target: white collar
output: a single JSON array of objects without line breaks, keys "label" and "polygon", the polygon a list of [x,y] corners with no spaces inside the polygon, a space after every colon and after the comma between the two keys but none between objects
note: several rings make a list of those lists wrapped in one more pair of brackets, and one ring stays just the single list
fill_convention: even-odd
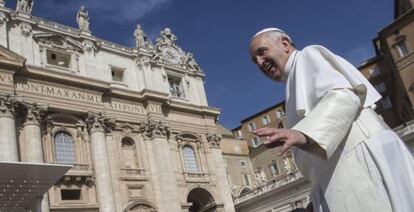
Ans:
[{"label": "white collar", "polygon": [[298,52],[297,50],[294,50],[289,57],[287,62],[283,71],[282,81],[285,82],[286,82],[287,79],[291,70],[293,67],[294,62]]}]

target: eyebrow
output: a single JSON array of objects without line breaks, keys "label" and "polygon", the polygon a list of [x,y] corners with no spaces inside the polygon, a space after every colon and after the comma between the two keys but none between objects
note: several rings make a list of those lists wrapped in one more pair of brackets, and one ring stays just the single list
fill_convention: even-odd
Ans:
[{"label": "eyebrow", "polygon": [[256,57],[255,56],[259,54],[261,54],[259,53],[267,49],[267,47],[259,47],[254,51],[255,55],[253,56],[251,57],[253,58],[251,58],[254,63],[258,62],[256,61]]}]

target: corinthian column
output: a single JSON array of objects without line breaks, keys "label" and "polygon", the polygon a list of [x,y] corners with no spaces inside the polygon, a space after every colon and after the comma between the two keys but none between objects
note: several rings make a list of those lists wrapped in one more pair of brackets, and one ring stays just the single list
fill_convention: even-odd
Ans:
[{"label": "corinthian column", "polygon": [[19,105],[19,102],[15,98],[8,95],[1,95],[0,98],[0,146],[1,144],[0,153],[0,161],[11,161],[18,162],[18,153],[16,136],[15,117],[16,109]]},{"label": "corinthian column", "polygon": [[44,113],[47,107],[42,107],[35,104],[31,105],[26,105],[27,111],[25,118],[25,121],[23,125],[23,131],[25,140],[24,141],[24,149],[25,149],[23,157],[24,161],[33,162],[43,163],[44,161],[43,149],[40,123]]},{"label": "corinthian column", "polygon": [[150,168],[153,181],[155,189],[160,192],[153,192],[157,195],[156,199],[158,200],[159,211],[181,211],[181,208],[179,204],[180,200],[178,196],[177,183],[175,174],[172,163],[175,162],[172,157],[168,141],[169,131],[168,127],[160,121],[148,121],[148,123],[144,123],[143,131],[146,142],[151,146],[150,150],[152,150],[151,154],[149,154],[152,158],[148,159],[154,161],[154,163],[150,163],[151,167]]},{"label": "corinthian column", "polygon": [[112,212],[116,211],[115,202],[113,194],[113,190],[111,180],[111,175],[108,156],[107,149],[105,141],[106,141],[105,130],[108,130],[109,124],[109,119],[100,114],[89,113],[87,119],[88,127],[91,139],[91,152],[93,167],[95,172],[97,193],[100,211],[103,212]]}]

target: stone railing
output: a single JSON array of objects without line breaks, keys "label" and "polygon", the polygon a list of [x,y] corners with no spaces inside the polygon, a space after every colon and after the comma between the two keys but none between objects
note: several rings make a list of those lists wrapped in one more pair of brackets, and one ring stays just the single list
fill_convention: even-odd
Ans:
[{"label": "stone railing", "polygon": [[260,186],[249,192],[237,197],[234,197],[234,201],[236,205],[237,204],[246,201],[255,197],[274,190],[293,182],[299,180],[303,178],[303,175],[297,170],[299,169],[295,169],[290,172],[291,173],[281,175],[269,180],[264,184]]},{"label": "stone railing", "polygon": [[209,181],[209,177],[207,173],[201,173],[189,172],[185,172],[183,173],[186,181],[191,182],[207,182]]},{"label": "stone railing", "polygon": [[91,165],[89,164],[72,164],[73,167],[68,171],[67,175],[87,176],[91,176],[93,175],[93,171]]},{"label": "stone railing", "polygon": [[135,168],[121,168],[120,171],[121,171],[120,174],[121,177],[120,178],[124,180],[145,180],[146,178],[146,173],[145,169]]}]

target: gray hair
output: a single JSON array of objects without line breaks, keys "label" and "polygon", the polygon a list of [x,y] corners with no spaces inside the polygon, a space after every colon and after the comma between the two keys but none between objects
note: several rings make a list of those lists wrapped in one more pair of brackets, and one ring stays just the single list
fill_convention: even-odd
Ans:
[{"label": "gray hair", "polygon": [[269,31],[264,33],[266,34],[272,38],[276,39],[280,39],[285,38],[292,44],[293,47],[294,45],[293,40],[291,39],[289,35],[284,32],[280,31]]}]

